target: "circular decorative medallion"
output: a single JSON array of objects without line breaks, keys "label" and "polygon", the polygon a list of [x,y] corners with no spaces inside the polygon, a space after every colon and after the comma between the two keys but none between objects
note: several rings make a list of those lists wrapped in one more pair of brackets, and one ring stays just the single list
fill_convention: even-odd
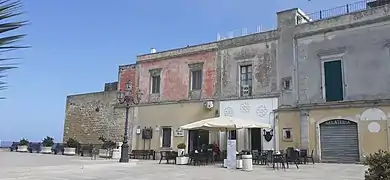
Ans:
[{"label": "circular decorative medallion", "polygon": [[230,117],[234,116],[233,115],[233,108],[232,107],[228,107],[224,109],[224,115]]},{"label": "circular decorative medallion", "polygon": [[380,124],[377,122],[372,122],[368,124],[368,130],[373,133],[378,133],[379,132],[381,127],[380,128]]},{"label": "circular decorative medallion", "polygon": [[249,103],[246,102],[240,105],[240,111],[243,113],[249,113],[250,111],[250,107]]},{"label": "circular decorative medallion", "polygon": [[267,115],[268,111],[264,105],[261,105],[257,107],[256,112],[259,117],[263,117]]}]

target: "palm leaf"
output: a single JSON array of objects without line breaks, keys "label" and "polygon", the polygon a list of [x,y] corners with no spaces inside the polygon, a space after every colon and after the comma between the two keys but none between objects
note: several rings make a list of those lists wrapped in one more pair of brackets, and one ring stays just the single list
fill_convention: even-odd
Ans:
[{"label": "palm leaf", "polygon": [[[25,21],[19,21],[13,20],[14,17],[18,17],[24,13],[19,10],[21,10],[22,4],[21,0],[0,0],[0,56],[1,54],[0,62],[10,60],[14,60],[17,58],[4,57],[7,52],[23,48],[28,48],[28,46],[24,46],[15,44],[26,36],[25,34],[18,34],[12,33],[12,35],[6,34],[14,31],[24,26],[29,22]],[[10,63],[6,64],[0,64],[0,74],[1,72],[0,79],[7,76],[3,73],[8,70],[13,69],[18,67],[18,64],[14,63]],[[3,81],[0,81],[0,90],[3,90],[7,88],[7,83]],[[0,99],[3,99],[0,95]]]}]

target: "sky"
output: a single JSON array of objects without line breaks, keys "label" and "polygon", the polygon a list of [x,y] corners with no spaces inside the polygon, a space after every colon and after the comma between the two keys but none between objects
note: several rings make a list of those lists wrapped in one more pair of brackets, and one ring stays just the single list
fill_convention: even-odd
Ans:
[{"label": "sky", "polygon": [[350,0],[274,0],[270,1],[248,0],[120,0],[107,1],[87,0],[22,0],[24,14],[17,19],[29,20],[29,25],[17,31],[28,35],[20,42],[32,48],[17,51],[6,55],[19,57],[19,68],[9,71],[6,80],[9,84],[8,90],[0,91],[0,96],[8,98],[0,101],[0,140],[7,141],[17,141],[22,138],[26,138],[32,141],[40,141],[46,136],[52,136],[57,141],[62,141],[66,99],[67,95],[91,92],[102,91],[106,82],[117,81],[118,65],[134,63],[137,55],[149,53],[151,47],[160,51],[208,42],[215,41],[218,33],[225,34],[235,29],[247,28],[249,32],[259,26],[266,30],[273,29],[276,25],[276,12],[292,8],[301,8],[306,14],[355,2]]}]

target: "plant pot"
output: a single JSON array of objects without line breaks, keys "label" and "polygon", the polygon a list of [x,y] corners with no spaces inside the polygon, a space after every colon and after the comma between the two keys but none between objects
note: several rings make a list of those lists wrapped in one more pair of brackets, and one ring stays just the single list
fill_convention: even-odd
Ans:
[{"label": "plant pot", "polygon": [[52,147],[43,147],[41,153],[46,154],[51,154],[52,152]]},{"label": "plant pot", "polygon": [[62,154],[67,155],[75,155],[76,153],[76,148],[65,147],[64,149],[64,153]]},{"label": "plant pot", "polygon": [[28,152],[28,146],[27,145],[23,145],[21,146],[16,146],[18,147],[17,152]]},{"label": "plant pot", "polygon": [[112,157],[112,154],[111,154],[109,149],[99,149],[99,157],[106,158],[108,158]]},{"label": "plant pot", "polygon": [[178,149],[178,156],[181,156],[185,154],[185,149]]},{"label": "plant pot", "polygon": [[120,159],[120,155],[121,157],[120,153],[120,149],[113,149],[112,154],[112,159]]},{"label": "plant pot", "polygon": [[188,164],[189,158],[190,157],[181,156],[183,157],[176,157],[176,164],[179,165],[184,165]]}]

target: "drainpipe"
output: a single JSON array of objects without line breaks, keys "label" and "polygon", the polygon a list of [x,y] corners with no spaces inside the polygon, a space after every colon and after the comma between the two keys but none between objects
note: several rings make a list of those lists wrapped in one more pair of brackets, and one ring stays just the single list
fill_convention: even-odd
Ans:
[{"label": "drainpipe", "polygon": [[297,41],[295,37],[293,37],[293,54],[295,70],[294,75],[294,80],[295,78],[294,83],[296,88],[296,92],[295,93],[297,97],[297,104],[299,104],[300,103],[299,88],[300,90],[299,85],[299,73],[298,56],[298,48]]}]

